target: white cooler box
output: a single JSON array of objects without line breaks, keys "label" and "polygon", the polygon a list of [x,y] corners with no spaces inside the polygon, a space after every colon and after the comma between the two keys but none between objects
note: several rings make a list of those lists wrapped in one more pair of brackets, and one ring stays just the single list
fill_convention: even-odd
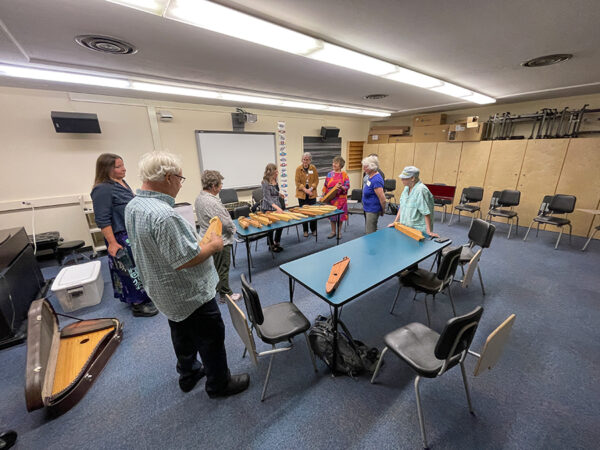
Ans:
[{"label": "white cooler box", "polygon": [[99,261],[92,262],[66,267],[61,270],[53,282],[51,289],[57,297],[64,312],[70,312],[82,308],[95,305],[101,302],[104,286],[104,282],[100,274],[101,262]]}]

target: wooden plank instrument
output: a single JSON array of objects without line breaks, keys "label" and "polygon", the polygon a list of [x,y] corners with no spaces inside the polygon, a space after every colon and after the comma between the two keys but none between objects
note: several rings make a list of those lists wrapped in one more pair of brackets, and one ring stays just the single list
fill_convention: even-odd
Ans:
[{"label": "wooden plank instrument", "polygon": [[216,216],[210,220],[207,230],[199,243],[201,247],[209,242],[211,236],[213,232],[218,236],[222,236],[222,223],[220,219]]},{"label": "wooden plank instrument", "polygon": [[332,188],[321,198],[321,202],[324,203],[328,203],[335,198],[338,192],[338,189],[334,188]]},{"label": "wooden plank instrument", "polygon": [[341,260],[333,264],[329,277],[326,283],[326,293],[330,293],[336,289],[339,285],[348,267],[350,262],[350,258],[346,256]]},{"label": "wooden plank instrument", "polygon": [[398,230],[410,237],[418,241],[424,240],[425,238],[422,232],[413,228],[403,225],[398,222],[394,222],[394,227]]},{"label": "wooden plank instrument", "polygon": [[51,304],[45,299],[38,299],[31,304],[28,315],[27,358],[25,393],[27,409],[31,411],[45,406],[53,413],[61,414],[69,410],[84,396],[107,363],[121,341],[122,335],[122,323],[115,318],[103,318],[74,322],[60,329],[57,316]]}]

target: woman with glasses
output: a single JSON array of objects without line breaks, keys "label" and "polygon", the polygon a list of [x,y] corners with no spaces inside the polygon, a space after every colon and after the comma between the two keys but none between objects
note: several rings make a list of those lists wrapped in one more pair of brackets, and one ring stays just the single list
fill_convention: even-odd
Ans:
[{"label": "woman with glasses", "polygon": [[114,297],[130,305],[133,315],[140,317],[148,317],[156,315],[158,311],[146,293],[144,289],[135,266],[127,232],[125,226],[124,215],[125,207],[134,196],[133,191],[124,179],[126,171],[122,158],[116,154],[104,153],[99,156],[96,162],[96,169],[94,186],[91,193],[96,223],[104,236],[108,253],[108,261],[114,293]]}]

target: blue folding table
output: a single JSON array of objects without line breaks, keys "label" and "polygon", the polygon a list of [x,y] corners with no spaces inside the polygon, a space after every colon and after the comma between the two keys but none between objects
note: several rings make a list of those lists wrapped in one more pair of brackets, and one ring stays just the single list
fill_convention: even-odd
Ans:
[{"label": "blue folding table", "polygon": [[[334,347],[334,362],[337,355],[337,334],[338,308],[358,297],[371,289],[396,276],[408,267],[425,259],[451,244],[451,240],[441,243],[428,239],[418,242],[392,227],[383,229],[342,244],[281,265],[280,270],[289,276],[290,301],[293,300],[294,287],[297,282],[333,307]],[[326,294],[326,284],[333,264],[341,260],[347,255],[350,259],[350,264],[339,285],[331,294]]]},{"label": "blue folding table", "polygon": [[[261,228],[250,226],[246,229],[240,226],[238,219],[234,220],[237,230],[237,235],[245,241],[247,254],[248,273],[249,281],[252,282],[251,273],[250,238],[260,235],[268,231],[286,228],[315,220],[337,216],[338,224],[337,230],[339,230],[339,224],[340,216],[344,211],[336,209],[334,211],[317,216],[303,219],[296,219],[288,221],[289,222],[281,221],[275,222],[274,224],[262,226]],[[339,245],[339,233],[336,237],[336,245]],[[315,240],[318,240],[318,234],[315,235]]]}]

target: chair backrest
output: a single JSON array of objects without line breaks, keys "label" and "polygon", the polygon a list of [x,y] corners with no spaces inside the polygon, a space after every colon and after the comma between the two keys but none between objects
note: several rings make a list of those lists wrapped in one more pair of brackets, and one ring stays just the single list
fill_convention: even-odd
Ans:
[{"label": "chair backrest", "polygon": [[396,180],[394,179],[385,179],[384,182],[383,190],[386,191],[394,191],[396,188]]},{"label": "chair backrest", "polygon": [[258,362],[255,341],[247,322],[246,317],[242,310],[235,304],[229,296],[226,296],[227,300],[227,304],[233,325],[245,346],[254,364],[257,366]]},{"label": "chair backrest", "polygon": [[249,217],[250,211],[250,207],[246,205],[247,206],[242,206],[234,208],[234,219],[236,219],[242,216],[247,217]]},{"label": "chair backrest", "polygon": [[542,202],[538,211],[538,216],[544,216],[550,213],[549,205],[554,197],[553,195],[546,195],[545,197],[544,195]]},{"label": "chair backrest", "polygon": [[257,293],[254,288],[250,285],[246,279],[244,274],[241,274],[242,292],[250,321],[255,325],[260,325],[264,322],[264,318],[260,301],[259,297]]},{"label": "chair backrest", "polygon": [[263,193],[262,188],[257,188],[252,191],[252,200],[254,204],[258,204],[262,201],[263,197]]},{"label": "chair backrest", "polygon": [[437,271],[436,276],[440,281],[446,282],[450,280],[454,275],[456,271],[458,265],[462,247],[459,247],[453,250],[452,250],[445,255],[442,259]]},{"label": "chair backrest", "polygon": [[474,219],[471,225],[468,235],[469,240],[476,245],[480,246],[482,248],[489,248],[496,228],[494,225],[480,219]]},{"label": "chair backrest", "polygon": [[572,213],[575,207],[576,201],[576,197],[572,195],[556,194],[552,199],[549,205],[549,209],[554,213],[560,214],[567,213]]},{"label": "chair backrest", "polygon": [[503,352],[505,346],[508,340],[513,325],[516,318],[516,314],[511,314],[506,320],[491,333],[486,340],[485,344],[472,375],[477,376],[486,370],[490,370],[495,366]]},{"label": "chair backrest", "polygon": [[474,310],[464,315],[452,318],[447,322],[439,338],[435,348],[435,356],[441,360],[447,360],[467,350],[470,346],[476,331],[480,319],[484,309],[478,305]]},{"label": "chair backrest", "polygon": [[[483,198],[484,189],[480,187],[472,186],[463,189],[462,195],[465,199],[465,203],[473,203],[480,202]],[[462,198],[460,203],[463,203]]]},{"label": "chair backrest", "polygon": [[490,200],[490,209],[494,209],[500,206],[499,201],[501,195],[501,191],[494,191]]},{"label": "chair backrest", "polygon": [[464,288],[468,288],[473,278],[476,269],[480,259],[482,251],[480,248],[471,259],[468,264],[461,285]]},{"label": "chair backrest", "polygon": [[520,197],[521,193],[517,190],[503,190],[498,201],[501,206],[508,206],[510,207],[519,205],[520,201]]},{"label": "chair backrest", "polygon": [[223,204],[230,203],[235,203],[239,201],[238,198],[237,191],[234,189],[223,189],[219,192],[219,196]]},{"label": "chair backrest", "polygon": [[360,202],[362,202],[362,190],[360,189],[354,189],[351,191],[351,195],[350,199],[353,200]]}]

